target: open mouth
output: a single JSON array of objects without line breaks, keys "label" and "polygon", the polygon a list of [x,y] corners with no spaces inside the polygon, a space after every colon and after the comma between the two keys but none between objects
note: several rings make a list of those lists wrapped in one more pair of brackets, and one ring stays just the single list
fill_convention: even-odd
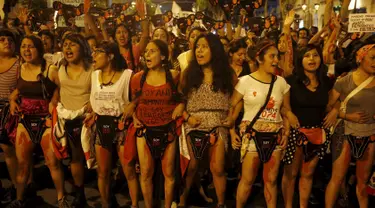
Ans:
[{"label": "open mouth", "polygon": [[74,52],[66,52],[65,54],[67,58],[72,58],[74,54],[72,53]]},{"label": "open mouth", "polygon": [[123,38],[119,38],[119,42],[121,43],[125,43],[125,39]]},{"label": "open mouth", "polygon": [[277,63],[273,63],[272,66],[273,67],[278,67],[278,64]]},{"label": "open mouth", "polygon": [[32,57],[31,53],[26,53],[28,52],[24,53],[24,57],[28,59],[31,59]]},{"label": "open mouth", "polygon": [[313,67],[317,66],[316,65],[316,63],[308,63],[308,66]]}]

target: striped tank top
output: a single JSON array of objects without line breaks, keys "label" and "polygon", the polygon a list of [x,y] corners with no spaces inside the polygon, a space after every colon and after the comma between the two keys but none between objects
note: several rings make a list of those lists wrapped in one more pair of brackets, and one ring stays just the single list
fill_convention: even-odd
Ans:
[{"label": "striped tank top", "polygon": [[17,82],[20,63],[18,59],[9,69],[1,73],[0,74],[0,100],[8,100],[9,97],[12,92],[16,87]]}]

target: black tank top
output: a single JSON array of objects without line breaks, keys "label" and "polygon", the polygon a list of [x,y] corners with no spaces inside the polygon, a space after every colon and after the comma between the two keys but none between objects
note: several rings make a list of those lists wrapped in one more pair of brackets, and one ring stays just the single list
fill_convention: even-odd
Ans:
[{"label": "black tank top", "polygon": [[55,88],[56,90],[57,85],[53,82],[48,77],[50,65],[48,68],[47,73],[47,77],[41,76],[39,81],[27,81],[23,79],[20,71],[20,74],[17,85],[17,89],[20,91],[20,95],[23,97],[27,98],[40,99],[45,99],[49,100],[52,98]]}]

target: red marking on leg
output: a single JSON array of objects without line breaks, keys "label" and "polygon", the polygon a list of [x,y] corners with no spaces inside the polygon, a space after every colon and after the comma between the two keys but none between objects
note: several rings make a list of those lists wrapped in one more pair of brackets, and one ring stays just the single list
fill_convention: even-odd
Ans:
[{"label": "red marking on leg", "polygon": [[21,132],[19,139],[18,145],[20,146],[18,147],[21,151],[22,153],[21,155],[22,159],[26,160],[29,155],[27,155],[27,151],[24,149],[28,149],[27,148],[29,144],[30,142],[31,144],[31,140],[27,137],[25,132]]},{"label": "red marking on leg", "polygon": [[258,159],[254,157],[252,162],[252,166],[253,170],[254,170],[258,169],[256,168],[259,167],[260,162],[259,159]]},{"label": "red marking on leg", "polygon": [[266,165],[264,165],[263,178],[264,181],[267,182],[269,181],[269,174],[271,171],[273,166],[274,167],[276,162],[275,159],[274,155],[273,157],[272,155],[269,161],[268,161]]},{"label": "red marking on leg", "polygon": [[265,191],[264,189],[264,195],[267,203],[270,203],[272,199],[272,193],[271,195],[270,191],[266,185],[264,187]]},{"label": "red marking on leg", "polygon": [[47,134],[43,135],[43,136],[41,140],[41,146],[44,153],[44,155],[46,162],[50,161],[50,159],[51,159],[49,154],[51,154],[53,152],[51,148],[50,142],[50,138],[51,134]]},{"label": "red marking on leg", "polygon": [[265,198],[267,202],[271,202],[272,200],[272,196],[271,192],[268,188],[266,184],[271,182],[270,175],[268,174],[272,173],[272,167],[274,167],[276,162],[274,156],[271,156],[270,160],[267,163],[267,165],[264,165],[263,175],[263,179],[265,184],[264,192]]}]

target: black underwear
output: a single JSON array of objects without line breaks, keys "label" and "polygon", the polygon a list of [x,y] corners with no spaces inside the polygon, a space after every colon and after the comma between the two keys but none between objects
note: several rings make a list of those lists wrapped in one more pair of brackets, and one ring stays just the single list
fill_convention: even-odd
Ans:
[{"label": "black underwear", "polygon": [[304,146],[303,144],[303,151],[305,156],[304,159],[305,162],[310,161],[312,159],[321,152],[322,148],[324,149],[325,145],[324,143],[322,144],[314,144],[309,141],[308,140]]},{"label": "black underwear", "polygon": [[83,125],[83,120],[80,118],[75,118],[77,119],[70,120],[66,120],[64,129],[65,129],[66,138],[70,140],[75,147],[76,147],[80,144],[82,127]]},{"label": "black underwear", "polygon": [[[137,136],[140,137],[144,137],[149,148],[152,156],[154,159],[158,159],[162,157],[166,148],[173,140],[169,140],[170,135],[168,134],[172,133],[173,135],[173,139],[175,138],[174,131],[174,122],[161,126],[153,127],[145,127],[145,129],[141,129],[140,128],[137,132]],[[145,130],[144,134],[143,132]]]},{"label": "black underwear", "polygon": [[254,140],[258,154],[260,161],[264,163],[268,162],[271,157],[273,152],[277,146],[278,142],[279,133],[277,132],[258,132],[254,130],[253,129],[254,136],[251,138],[254,139]]},{"label": "black underwear", "polygon": [[358,137],[350,135],[346,135],[347,138],[350,146],[351,148],[352,156],[356,159],[360,159],[362,158],[367,147],[370,142],[370,137]]},{"label": "black underwear", "polygon": [[46,123],[46,118],[45,116],[35,115],[22,115],[20,121],[22,123],[29,135],[31,140],[34,144],[39,144],[42,138],[43,134],[47,128]]},{"label": "black underwear", "polygon": [[104,116],[98,115],[96,121],[96,130],[99,138],[99,142],[102,147],[107,149],[111,149],[112,145],[117,142],[116,138],[116,134],[121,131],[118,127],[119,120],[120,118],[119,117],[109,116]]},{"label": "black underwear", "polygon": [[206,152],[209,145],[214,145],[216,141],[217,137],[216,135],[213,135],[213,133],[216,129],[215,127],[213,130],[209,131],[194,130],[190,132],[189,132],[188,136],[190,137],[191,146],[195,157],[197,160],[202,160]]}]

